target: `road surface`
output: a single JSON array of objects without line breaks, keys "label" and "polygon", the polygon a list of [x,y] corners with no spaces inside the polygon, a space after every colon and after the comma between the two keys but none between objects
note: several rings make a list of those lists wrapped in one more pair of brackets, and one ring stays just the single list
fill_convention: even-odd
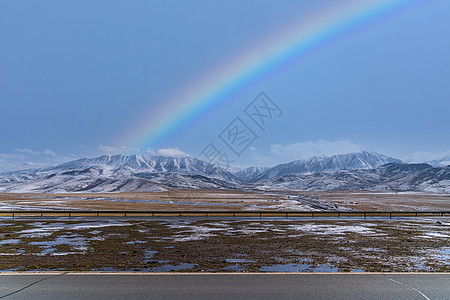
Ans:
[{"label": "road surface", "polygon": [[450,299],[450,273],[402,273],[359,273],[345,274],[339,273],[261,274],[170,274],[114,273],[110,274],[88,273],[27,273],[0,273],[0,299],[157,299],[334,299]]}]

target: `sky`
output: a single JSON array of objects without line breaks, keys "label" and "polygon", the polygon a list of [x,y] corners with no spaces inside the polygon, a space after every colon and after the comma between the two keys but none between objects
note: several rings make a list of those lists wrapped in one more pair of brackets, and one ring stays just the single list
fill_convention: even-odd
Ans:
[{"label": "sky", "polygon": [[[316,155],[330,155],[367,150],[410,161],[426,161],[450,154],[450,38],[450,1],[415,1],[395,11],[352,27],[258,76],[241,81],[235,86],[230,83],[242,73],[229,73],[223,82],[213,80],[228,68],[246,65],[242,62],[261,59],[263,67],[272,62],[267,54],[285,46],[283,37],[309,24],[311,19],[321,20],[326,14],[357,3],[376,3],[371,0],[316,0],[306,1],[286,0],[270,1],[266,0],[118,1],[0,1],[0,172],[48,166],[79,158],[110,154],[188,155],[206,160],[224,159],[235,166],[268,166]],[[195,107],[197,97],[211,104]],[[211,91],[211,96],[201,96],[204,91]],[[210,97],[219,97],[214,106]],[[246,135],[237,134],[245,128]]]}]

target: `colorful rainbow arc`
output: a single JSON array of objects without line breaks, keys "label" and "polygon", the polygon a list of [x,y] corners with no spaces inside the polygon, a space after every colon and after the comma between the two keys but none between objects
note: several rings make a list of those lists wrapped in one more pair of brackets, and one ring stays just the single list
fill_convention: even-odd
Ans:
[{"label": "colorful rainbow arc", "polygon": [[225,102],[229,101],[235,93],[257,81],[265,77],[281,70],[292,62],[330,42],[345,36],[365,25],[376,21],[383,20],[388,16],[400,12],[416,3],[424,2],[424,0],[357,0],[336,6],[291,26],[281,34],[266,40],[239,57],[234,57],[226,63],[193,83],[188,85],[177,94],[164,101],[162,106],[156,109],[153,107],[149,109],[149,116],[139,124],[130,128],[125,134],[116,141],[131,148],[158,147],[165,140],[181,129],[193,124],[197,120],[213,111]]}]

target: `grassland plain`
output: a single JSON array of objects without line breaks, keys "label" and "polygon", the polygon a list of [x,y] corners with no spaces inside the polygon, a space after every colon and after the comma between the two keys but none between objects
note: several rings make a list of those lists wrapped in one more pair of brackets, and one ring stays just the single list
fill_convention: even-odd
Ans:
[{"label": "grassland plain", "polygon": [[187,189],[148,193],[85,193],[51,194],[30,193],[20,194],[0,194],[0,210],[21,209],[75,209],[98,210],[234,210],[298,210],[307,211],[335,209],[342,210],[373,211],[450,211],[450,194],[432,194],[428,193],[404,192],[397,193],[393,192],[348,191],[318,192],[284,190],[264,191],[253,190],[249,191],[223,190],[199,190]]},{"label": "grassland plain", "polygon": [[356,220],[217,220],[196,219],[140,220],[57,219],[53,220],[15,220],[7,218],[0,219],[0,270],[9,271],[53,270],[82,271],[124,271],[161,272],[170,271],[193,272],[247,272],[343,271],[450,272],[450,218],[434,219],[415,219],[405,218],[389,220],[364,219]]},{"label": "grassland plain", "polygon": [[287,209],[308,210],[312,209],[296,199],[291,199],[283,193],[238,191],[232,190],[173,190],[173,191],[146,193],[85,193],[51,194],[28,193],[22,194],[0,194],[0,209],[4,210],[9,209],[76,209],[99,210],[247,210],[274,210]]},{"label": "grassland plain", "polygon": [[[130,271],[157,272],[173,271],[192,272],[234,272],[355,271],[450,272],[450,219],[446,217],[431,218],[359,219],[206,219],[202,218],[184,219],[136,219],[93,218],[15,219],[4,217],[0,219],[0,270]],[[280,211],[289,210],[316,211],[330,208],[339,210],[368,211],[396,210],[401,211],[450,211],[449,194],[366,192],[362,191],[342,192],[256,191],[204,190],[176,190],[156,193],[125,193],[27,194],[0,194],[0,209],[5,210],[9,209],[32,210],[40,209],[131,210],[175,210]]]}]

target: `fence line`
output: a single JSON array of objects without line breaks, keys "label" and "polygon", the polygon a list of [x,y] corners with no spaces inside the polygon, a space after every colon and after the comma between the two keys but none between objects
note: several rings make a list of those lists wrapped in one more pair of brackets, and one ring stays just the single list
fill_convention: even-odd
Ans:
[{"label": "fence line", "polygon": [[181,218],[186,217],[224,217],[243,218],[247,217],[258,218],[301,218],[332,217],[336,218],[347,217],[359,217],[363,218],[372,217],[387,217],[391,218],[400,217],[433,217],[450,216],[450,211],[179,211],[135,211],[113,210],[38,210],[0,210],[0,217],[96,217],[177,217]]}]

